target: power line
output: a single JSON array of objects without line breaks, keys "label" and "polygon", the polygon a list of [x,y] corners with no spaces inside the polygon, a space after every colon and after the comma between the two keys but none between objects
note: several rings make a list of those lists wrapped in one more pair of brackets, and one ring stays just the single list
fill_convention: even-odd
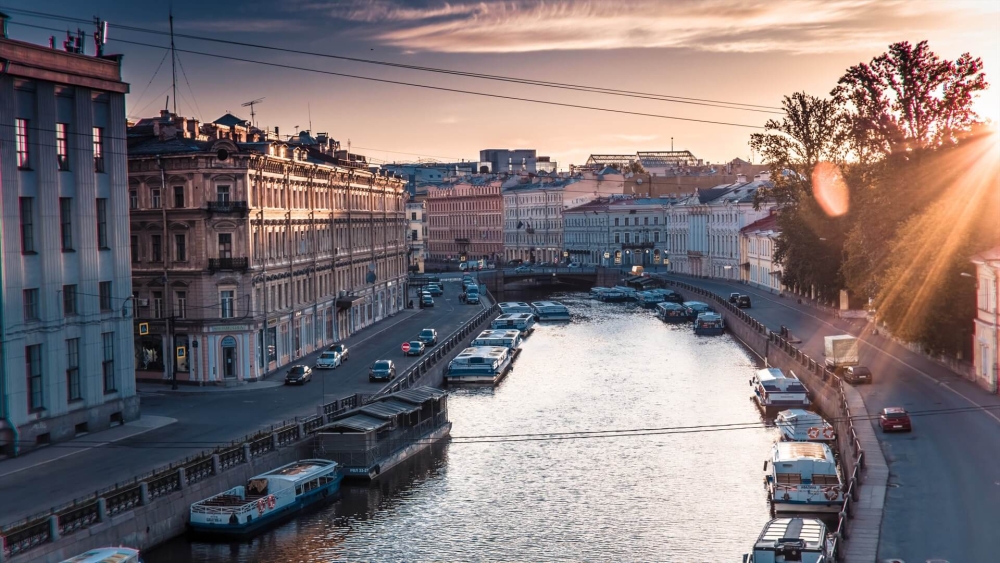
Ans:
[{"label": "power line", "polygon": [[[784,113],[780,107],[751,104],[617,89],[610,88],[496,75],[397,63],[322,53],[187,34],[174,33],[174,36],[193,40],[260,49],[382,66],[487,80],[560,89],[677,103],[764,113],[779,114]],[[18,13],[30,17],[54,19],[79,23],[92,24],[88,20],[22,9],[9,9],[13,13]],[[123,25],[111,24],[116,28],[127,31],[170,36],[169,32],[147,28]]]},{"label": "power line", "polygon": [[154,81],[166,58],[169,53],[165,52],[163,57],[160,62],[153,74],[150,80],[139,97],[136,101],[136,105],[140,102],[145,95],[153,81]]}]

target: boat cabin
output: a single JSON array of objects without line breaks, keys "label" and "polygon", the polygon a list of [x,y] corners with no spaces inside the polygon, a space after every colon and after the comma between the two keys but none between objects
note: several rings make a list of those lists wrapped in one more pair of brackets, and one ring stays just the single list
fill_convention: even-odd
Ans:
[{"label": "boat cabin", "polygon": [[93,549],[61,562],[64,563],[141,563],[139,556],[140,552],[136,549],[125,547],[108,547]]},{"label": "boat cabin", "polygon": [[827,530],[825,525],[820,519],[806,518],[777,518],[770,521],[764,528],[755,543],[751,554],[744,555],[744,563],[823,563],[832,562],[831,554],[828,553],[826,543]]},{"label": "boat cabin", "polygon": [[694,323],[694,330],[695,334],[704,335],[721,335],[724,331],[724,323],[722,315],[712,312],[706,312],[698,315]]},{"label": "boat cabin", "polygon": [[471,347],[482,347],[501,346],[512,350],[519,349],[521,342],[521,336],[520,331],[513,329],[490,329],[482,331],[471,343]]},{"label": "boat cabin", "polygon": [[760,407],[769,410],[769,414],[792,407],[804,408],[810,404],[806,387],[795,376],[791,371],[787,377],[779,368],[764,368],[756,371],[750,382],[754,394],[754,398]]},{"label": "boat cabin", "polygon": [[714,312],[714,310],[706,303],[697,301],[689,301],[681,303],[686,307],[689,319],[694,321],[699,313]]},{"label": "boat cabin", "polygon": [[518,313],[524,313],[533,314],[533,310],[529,304],[525,302],[502,302],[497,304],[503,314]]},{"label": "boat cabin", "polygon": [[527,336],[533,330],[536,320],[533,312],[531,313],[516,313],[502,314],[491,322],[491,328],[496,329],[516,329],[522,332],[522,336]]},{"label": "boat cabin", "polygon": [[685,322],[688,320],[686,308],[682,305],[672,302],[665,302],[657,303],[656,310],[656,314],[659,319],[665,322],[672,323],[678,323]]},{"label": "boat cabin", "polygon": [[653,290],[647,291],[640,291],[636,293],[636,300],[642,307],[649,308],[653,308],[658,304],[665,301],[665,295],[661,291]]},{"label": "boat cabin", "polygon": [[834,427],[818,414],[801,409],[790,409],[779,412],[774,422],[781,432],[783,441],[791,441],[834,442],[836,435]]},{"label": "boat cabin", "polygon": [[551,301],[541,301],[530,303],[533,309],[537,318],[541,321],[566,321],[570,320],[570,313],[567,307],[559,302]]},{"label": "boat cabin", "polygon": [[764,465],[769,467],[766,479],[771,501],[776,512],[838,512],[843,504],[842,484],[835,459],[829,445],[810,442],[778,442],[773,446],[771,459]]},{"label": "boat cabin", "polygon": [[512,359],[512,350],[502,346],[492,346],[488,347],[468,347],[458,354],[449,364],[444,376],[445,381],[449,383],[486,383],[499,381],[506,373],[510,366]]}]

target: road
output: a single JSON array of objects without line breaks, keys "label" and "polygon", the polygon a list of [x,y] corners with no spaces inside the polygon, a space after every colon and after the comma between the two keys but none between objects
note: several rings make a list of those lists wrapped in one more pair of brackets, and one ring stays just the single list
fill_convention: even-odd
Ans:
[{"label": "road", "polygon": [[[179,422],[106,446],[88,449],[85,438],[49,447],[72,449],[76,453],[9,474],[0,462],[0,505],[2,509],[1,525],[45,510],[143,473],[162,467],[220,444],[226,444],[253,432],[290,419],[315,415],[320,404],[359,392],[372,394],[385,383],[370,383],[367,376],[369,367],[376,359],[392,359],[400,373],[419,358],[403,356],[400,347],[403,341],[414,339],[422,328],[435,328],[442,340],[483,307],[458,303],[459,283],[445,281],[445,296],[435,297],[434,308],[408,310],[365,329],[348,339],[349,360],[336,370],[314,370],[312,382],[302,386],[271,386],[257,390],[190,392],[171,392],[167,386],[140,393],[142,414],[175,418]],[[313,366],[319,351],[302,358],[301,363]],[[271,379],[282,381],[286,368],[272,374]],[[29,454],[15,461],[21,464],[31,458]]]},{"label": "road", "polygon": [[[1000,399],[938,364],[886,338],[867,333],[860,350],[861,363],[871,368],[875,384],[858,386],[870,415],[887,406],[902,406],[914,414],[912,434],[883,434],[872,421],[890,469],[889,485],[879,544],[879,559],[900,559],[908,563],[941,560],[953,563],[996,561],[1000,555],[1000,536],[995,529],[1000,519],[1000,463],[996,460],[1000,447]],[[678,280],[724,295],[734,292],[750,294],[754,305],[747,312],[776,332],[784,324],[802,343],[796,345],[812,358],[823,358],[823,336],[835,334],[861,334],[864,322],[841,320],[819,309],[740,284],[677,276]],[[956,414],[934,414],[931,410],[968,409]]]}]

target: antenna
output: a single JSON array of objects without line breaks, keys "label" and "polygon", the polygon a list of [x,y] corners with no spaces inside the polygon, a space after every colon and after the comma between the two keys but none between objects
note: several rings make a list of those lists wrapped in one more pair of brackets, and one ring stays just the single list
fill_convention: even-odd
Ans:
[{"label": "antenna", "polygon": [[174,42],[173,22],[172,11],[172,5],[169,14],[170,44],[172,64],[172,86],[174,103],[173,101],[173,113],[177,115],[176,99],[177,101],[176,84],[176,58]]},{"label": "antenna", "polygon": [[310,136],[312,133],[311,110],[311,105],[308,101],[307,103],[307,107],[309,124],[309,128]]},{"label": "antenna", "polygon": [[266,97],[261,98],[257,99],[241,104],[241,107],[250,107],[251,119],[251,124],[255,126],[255,116],[254,105],[264,102],[263,101]]}]

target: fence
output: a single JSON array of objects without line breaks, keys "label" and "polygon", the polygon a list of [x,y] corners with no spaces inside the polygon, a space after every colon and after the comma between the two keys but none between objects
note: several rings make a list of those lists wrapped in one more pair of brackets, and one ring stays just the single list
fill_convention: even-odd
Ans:
[{"label": "fence", "polygon": [[[845,480],[844,502],[839,512],[836,528],[832,536],[832,553],[836,561],[842,561],[844,554],[844,542],[848,540],[847,522],[853,515],[854,503],[858,501],[865,459],[865,455],[857,434],[844,390],[844,382],[838,375],[825,367],[824,363],[818,363],[793,345],[786,339],[771,331],[767,327],[721,296],[707,290],[677,280],[665,280],[666,283],[715,302],[752,329],[765,345],[761,356],[767,358],[772,350],[776,350],[801,367],[801,373],[813,382],[808,386],[811,396],[821,398],[816,402],[837,428],[837,447]],[[832,396],[834,401],[827,400]]]}]

